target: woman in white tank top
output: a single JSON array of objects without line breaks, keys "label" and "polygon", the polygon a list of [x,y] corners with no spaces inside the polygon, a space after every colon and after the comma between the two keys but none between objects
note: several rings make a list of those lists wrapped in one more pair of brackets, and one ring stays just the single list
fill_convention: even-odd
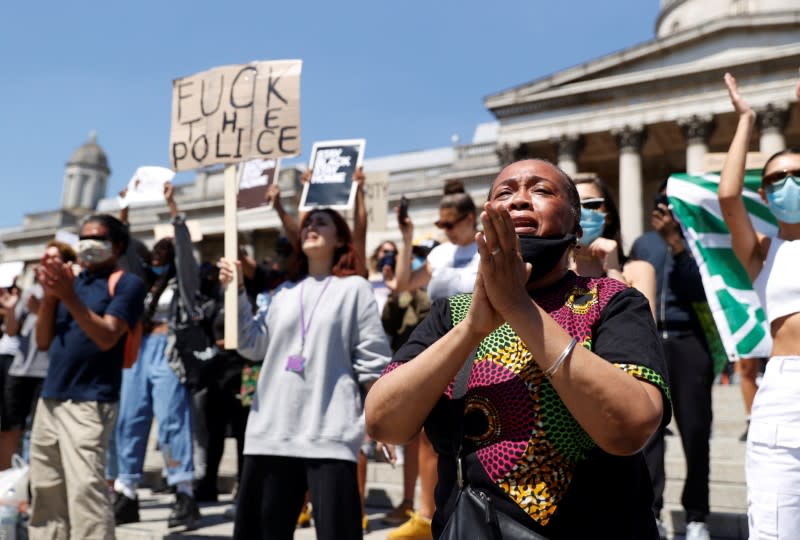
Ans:
[{"label": "woman in white tank top", "polygon": [[[733,250],[753,282],[771,327],[773,346],[765,375],[754,401],[747,443],[746,468],[750,538],[797,538],[800,533],[800,280],[796,278],[800,254],[800,148],[789,148],[772,156],[766,163],[762,172],[762,183],[759,193],[777,219],[779,226],[777,236],[769,237],[756,231],[745,207],[743,192],[746,155],[754,128],[756,114],[740,95],[734,78],[726,73],[725,81],[739,121],[722,173],[718,193],[721,211],[731,234]],[[795,91],[800,99],[800,81]]]}]

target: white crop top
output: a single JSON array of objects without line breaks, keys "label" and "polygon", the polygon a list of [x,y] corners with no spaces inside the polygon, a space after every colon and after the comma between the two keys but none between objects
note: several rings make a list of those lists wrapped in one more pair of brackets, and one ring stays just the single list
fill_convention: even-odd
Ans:
[{"label": "white crop top", "polygon": [[797,273],[800,268],[800,240],[787,241],[775,237],[771,239],[769,250],[763,267],[752,285],[759,298],[769,323],[787,315],[800,312],[800,280]]},{"label": "white crop top", "polygon": [[173,288],[168,286],[159,297],[157,305],[152,317],[152,322],[157,324],[169,322],[170,309],[172,300],[174,295],[174,291]]}]

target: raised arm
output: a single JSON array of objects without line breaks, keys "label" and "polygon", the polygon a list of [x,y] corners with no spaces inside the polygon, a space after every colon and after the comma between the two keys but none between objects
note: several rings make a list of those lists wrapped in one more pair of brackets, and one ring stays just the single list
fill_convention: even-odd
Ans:
[{"label": "raised arm", "polygon": [[740,94],[735,78],[731,74],[725,73],[725,80],[732,104],[738,116],[738,124],[722,170],[718,192],[718,196],[723,218],[730,232],[733,251],[753,281],[758,274],[763,264],[764,256],[760,248],[763,237],[756,232],[744,203],[743,192],[747,152],[754,129],[756,114]]},{"label": "raised arm", "polygon": [[290,242],[295,253],[300,250],[300,225],[298,221],[295,217],[288,213],[282,203],[280,193],[280,187],[277,182],[274,182],[267,188],[266,199],[271,202],[281,221],[286,235]]},{"label": "raised arm", "polygon": [[413,246],[413,238],[414,226],[410,217],[406,217],[399,225],[402,235],[402,241],[398,249],[398,260],[396,266],[396,271],[395,280],[397,293],[418,289],[427,286],[432,276],[432,272],[428,262],[416,270],[411,270],[411,262]]},{"label": "raised arm", "polygon": [[179,291],[184,305],[193,312],[196,302],[196,294],[199,289],[199,271],[197,263],[194,257],[192,241],[184,216],[180,214],[174,196],[174,188],[170,181],[164,185],[164,195],[169,208],[174,230],[175,258],[175,267]]},{"label": "raised arm", "polygon": [[358,167],[354,175],[353,179],[356,184],[355,209],[354,216],[353,239],[354,247],[356,251],[361,257],[365,264],[367,260],[366,248],[368,215],[366,206],[364,188],[365,176],[361,167]]}]

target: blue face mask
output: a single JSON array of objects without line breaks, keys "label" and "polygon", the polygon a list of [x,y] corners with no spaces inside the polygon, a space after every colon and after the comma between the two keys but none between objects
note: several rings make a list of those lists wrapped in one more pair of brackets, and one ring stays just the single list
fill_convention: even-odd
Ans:
[{"label": "blue face mask", "polygon": [[598,238],[600,237],[605,226],[606,213],[596,210],[581,208],[580,224],[584,234],[580,237],[580,244],[584,246],[588,246]]},{"label": "blue face mask", "polygon": [[153,266],[152,265],[151,270],[156,276],[160,276],[169,270],[169,265],[162,265],[160,266]]},{"label": "blue face mask", "polygon": [[789,224],[795,224],[800,223],[800,178],[793,176],[788,176],[782,180],[774,183],[765,188],[769,208],[779,221]]}]

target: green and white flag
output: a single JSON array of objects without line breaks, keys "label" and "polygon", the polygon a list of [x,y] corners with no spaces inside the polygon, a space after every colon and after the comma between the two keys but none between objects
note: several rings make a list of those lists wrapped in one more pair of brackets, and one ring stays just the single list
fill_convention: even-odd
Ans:
[{"label": "green and white flag", "polygon": [[[681,224],[688,244],[697,262],[706,292],[708,304],[728,359],[734,361],[743,358],[769,356],[772,343],[766,317],[748,275],[732,251],[730,234],[722,216],[717,195],[720,176],[716,173],[697,176],[685,174],[675,174],[670,177],[667,186],[667,194],[674,214]],[[777,225],[774,217],[761,199],[757,191],[760,186],[760,171],[748,171],[745,178],[744,202],[755,229],[764,235],[773,236],[777,233]]]}]

